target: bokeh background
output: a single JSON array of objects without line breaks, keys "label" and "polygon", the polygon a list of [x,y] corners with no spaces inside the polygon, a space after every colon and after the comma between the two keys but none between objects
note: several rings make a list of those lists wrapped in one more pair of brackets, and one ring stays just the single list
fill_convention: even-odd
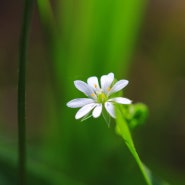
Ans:
[{"label": "bokeh background", "polygon": [[[128,79],[131,83],[124,89],[124,95],[135,102],[143,102],[149,107],[149,116],[145,124],[139,126],[132,131],[134,141],[139,154],[142,160],[159,179],[163,179],[172,185],[185,185],[185,95],[185,1],[181,0],[100,0],[36,0],[35,5],[29,45],[27,69],[27,101],[26,105],[27,119],[28,184],[65,185],[118,185],[125,184],[130,185],[145,184],[137,165],[120,137],[115,134],[113,119],[110,129],[102,118],[96,120],[90,119],[84,122],[75,121],[74,117],[76,110],[66,108],[66,102],[77,97],[84,97],[81,93],[76,90],[73,84],[74,79],[85,80],[90,76],[95,75],[99,77],[110,72],[114,72],[116,77]],[[0,5],[0,184],[5,185],[15,184],[17,173],[17,77],[19,36],[22,18],[23,1],[15,1],[1,0]]]}]

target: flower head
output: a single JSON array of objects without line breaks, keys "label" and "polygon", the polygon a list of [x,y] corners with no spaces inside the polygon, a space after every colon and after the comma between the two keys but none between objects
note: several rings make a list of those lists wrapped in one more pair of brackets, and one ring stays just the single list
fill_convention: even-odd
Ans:
[{"label": "flower head", "polygon": [[95,117],[93,118],[98,118],[105,109],[109,115],[114,118],[116,117],[115,114],[115,110],[114,106],[116,103],[119,104],[131,104],[131,100],[121,97],[115,97],[114,94],[121,90],[128,84],[128,80],[120,80],[115,83],[114,82],[114,74],[112,73],[107,74],[109,75],[105,75],[101,76],[100,81],[100,86],[99,83],[98,78],[94,76],[87,79],[87,83],[83,82],[84,81],[78,80],[74,81],[74,84],[77,89],[85,94],[88,98],[80,98],[74,99],[68,102],[67,106],[71,108],[80,108],[77,112],[75,116],[76,119],[83,119],[88,117],[89,115]]}]

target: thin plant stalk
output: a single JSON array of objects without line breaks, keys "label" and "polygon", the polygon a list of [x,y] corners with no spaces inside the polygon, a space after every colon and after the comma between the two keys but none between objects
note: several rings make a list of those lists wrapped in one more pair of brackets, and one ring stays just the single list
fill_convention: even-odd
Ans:
[{"label": "thin plant stalk", "polygon": [[24,3],[22,26],[20,34],[19,56],[18,75],[18,126],[18,184],[21,185],[25,185],[26,183],[26,116],[25,105],[26,79],[26,67],[28,42],[29,38],[29,33],[33,9],[33,0],[25,0]]}]

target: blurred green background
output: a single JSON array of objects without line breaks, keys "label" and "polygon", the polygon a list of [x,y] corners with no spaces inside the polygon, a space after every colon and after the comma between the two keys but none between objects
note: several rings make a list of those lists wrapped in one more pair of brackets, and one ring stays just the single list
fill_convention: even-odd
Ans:
[{"label": "blurred green background", "polygon": [[[34,11],[28,55],[27,76],[27,101],[26,106],[27,116],[28,184],[67,185],[145,185],[143,178],[140,171],[121,138],[114,133],[114,119],[109,129],[103,119],[89,119],[84,122],[75,121],[74,117],[76,110],[66,108],[66,102],[77,97],[84,97],[81,93],[76,90],[73,84],[74,80],[85,80],[90,76],[96,75],[99,77],[110,72],[114,72],[117,79],[124,78],[129,80],[129,84],[124,91],[125,96],[136,102],[144,102],[149,108],[149,116],[146,123],[132,130],[133,138],[139,154],[142,160],[159,179],[164,179],[172,185],[185,185],[185,116],[184,112],[185,104],[185,15],[185,1],[135,0],[37,0]],[[23,1],[13,1],[1,0],[0,5],[0,184],[5,185],[15,184],[17,176],[17,78],[19,36],[22,17]]]}]

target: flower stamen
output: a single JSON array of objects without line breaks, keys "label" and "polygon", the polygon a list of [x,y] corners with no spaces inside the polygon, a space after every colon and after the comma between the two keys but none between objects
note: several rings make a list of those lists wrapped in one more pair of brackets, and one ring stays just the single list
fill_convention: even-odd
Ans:
[{"label": "flower stamen", "polygon": [[90,95],[93,97],[95,97],[95,94],[93,93]]},{"label": "flower stamen", "polygon": [[108,86],[107,91],[110,91],[112,89],[109,87]]}]

